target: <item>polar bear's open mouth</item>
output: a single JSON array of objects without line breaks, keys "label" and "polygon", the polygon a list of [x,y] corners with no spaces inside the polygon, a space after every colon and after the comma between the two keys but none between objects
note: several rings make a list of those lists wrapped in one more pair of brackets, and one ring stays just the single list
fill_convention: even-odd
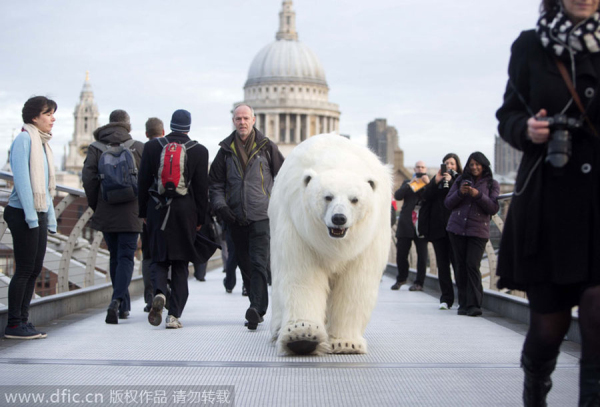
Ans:
[{"label": "polar bear's open mouth", "polygon": [[330,227],[328,228],[330,237],[337,238],[343,238],[345,235],[347,231],[347,228],[332,228]]}]

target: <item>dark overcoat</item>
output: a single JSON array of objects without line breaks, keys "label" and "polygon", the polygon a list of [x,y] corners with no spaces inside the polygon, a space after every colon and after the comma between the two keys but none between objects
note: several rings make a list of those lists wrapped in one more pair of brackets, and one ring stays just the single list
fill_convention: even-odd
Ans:
[{"label": "dark overcoat", "polygon": [[[158,174],[160,163],[160,156],[163,148],[157,138],[146,143],[141,161],[139,181],[139,208],[140,218],[147,218],[148,240],[152,261],[178,260],[183,261],[196,261],[197,257],[194,245],[196,237],[196,226],[204,224],[208,205],[208,151],[203,145],[199,144],[187,151],[186,169],[188,176],[189,190],[187,195],[173,198],[169,215],[164,232],[161,228],[168,210],[167,206],[157,208],[157,202],[151,197],[150,190],[153,186]],[[185,134],[174,132],[165,137],[170,142],[185,143],[191,139]]]},{"label": "dark overcoat", "polygon": [[397,229],[396,233],[396,237],[409,238],[416,238],[417,236],[416,230],[412,220],[412,214],[417,204],[421,202],[424,191],[424,187],[416,192],[412,190],[409,184],[410,180],[405,180],[399,189],[394,194],[394,198],[398,201],[403,200],[404,202],[400,211]]},{"label": "dark overcoat", "polygon": [[[542,47],[534,31],[524,31],[513,44],[509,68],[509,79],[502,107],[497,111],[498,129],[502,138],[524,154],[516,178],[515,191],[506,220],[500,247],[498,269],[500,287],[525,289],[529,283],[551,282],[561,284],[600,281],[600,139],[594,136],[587,125],[580,129],[572,129],[572,156],[564,168],[557,170],[544,161],[547,144],[533,144],[527,137],[527,119],[545,108],[550,116],[559,113],[567,106],[571,97],[567,87],[560,74],[553,56]],[[600,53],[575,56],[575,74],[576,89],[596,129],[600,130],[600,104],[597,96],[600,91]],[[579,118],[581,114],[573,102],[566,111],[569,117]],[[565,64],[571,74],[571,64],[567,57]]]},{"label": "dark overcoat", "polygon": [[437,184],[434,176],[429,184],[425,187],[423,196],[424,202],[419,212],[419,234],[431,241],[435,241],[447,237],[446,228],[451,211],[444,205],[444,201],[449,191],[455,180],[454,177],[448,184],[448,188],[443,188],[443,179]]}]

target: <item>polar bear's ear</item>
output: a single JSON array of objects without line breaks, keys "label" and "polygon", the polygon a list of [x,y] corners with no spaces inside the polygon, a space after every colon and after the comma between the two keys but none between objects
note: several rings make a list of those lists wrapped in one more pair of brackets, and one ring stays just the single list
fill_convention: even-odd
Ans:
[{"label": "polar bear's ear", "polygon": [[376,189],[376,185],[375,181],[371,180],[368,180],[368,182],[371,187],[375,192]]},{"label": "polar bear's ear", "polygon": [[311,169],[308,169],[304,171],[303,178],[303,182],[305,187],[308,185],[311,180],[311,179],[317,175],[315,171]]}]

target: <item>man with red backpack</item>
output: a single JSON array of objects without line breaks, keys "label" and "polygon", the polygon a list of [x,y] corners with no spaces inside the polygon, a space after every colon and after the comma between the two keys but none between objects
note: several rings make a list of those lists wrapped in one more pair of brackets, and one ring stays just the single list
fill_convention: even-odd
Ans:
[{"label": "man with red backpack", "polygon": [[188,298],[188,263],[197,261],[194,243],[196,238],[196,233],[203,225],[208,207],[208,151],[204,146],[190,139],[188,135],[191,125],[191,115],[188,111],[181,109],[173,113],[170,125],[172,132],[163,138],[154,139],[146,143],[140,167],[139,186],[139,215],[146,223],[152,260],[150,268],[155,292],[148,318],[151,325],[158,326],[162,321],[162,311],[166,302],[168,270],[171,266],[170,297],[166,328],[171,329],[183,328],[179,320]]}]

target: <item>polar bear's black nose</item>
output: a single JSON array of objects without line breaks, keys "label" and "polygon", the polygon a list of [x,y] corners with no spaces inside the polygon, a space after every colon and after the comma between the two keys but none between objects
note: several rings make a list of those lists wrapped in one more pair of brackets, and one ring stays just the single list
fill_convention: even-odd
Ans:
[{"label": "polar bear's black nose", "polygon": [[332,216],[332,220],[333,224],[338,225],[343,225],[346,223],[347,219],[345,215],[341,214],[337,213],[339,214],[335,214]]}]

